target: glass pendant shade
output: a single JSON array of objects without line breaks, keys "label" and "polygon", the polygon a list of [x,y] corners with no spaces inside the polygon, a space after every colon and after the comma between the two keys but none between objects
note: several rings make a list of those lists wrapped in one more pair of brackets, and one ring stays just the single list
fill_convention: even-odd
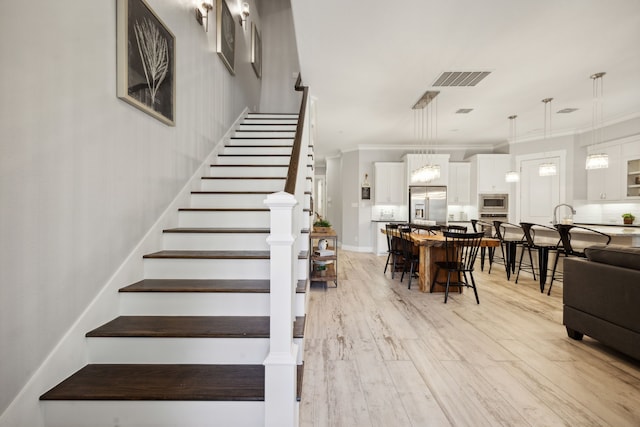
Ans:
[{"label": "glass pendant shade", "polygon": [[586,166],[585,166],[587,170],[597,169],[608,168],[609,164],[608,154],[592,154],[587,156],[586,161]]},{"label": "glass pendant shade", "polygon": [[515,171],[509,171],[505,173],[505,181],[511,183],[520,181],[519,180],[519,173]]}]

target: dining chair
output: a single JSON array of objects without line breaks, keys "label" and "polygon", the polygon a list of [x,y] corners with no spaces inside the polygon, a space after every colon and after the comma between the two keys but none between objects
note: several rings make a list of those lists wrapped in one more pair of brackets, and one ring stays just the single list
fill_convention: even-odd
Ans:
[{"label": "dining chair", "polygon": [[446,225],[448,226],[443,226],[440,231],[445,231],[456,232],[465,233],[467,232],[467,228],[466,226],[456,225]]},{"label": "dining chair", "polygon": [[[494,223],[495,236],[499,239],[500,243],[501,255],[494,254],[493,263],[504,264],[506,273],[507,279],[508,281],[512,273],[515,273],[516,269],[516,261],[517,247],[524,244],[524,236],[522,228],[520,225],[510,223],[496,220]],[[491,264],[490,266],[489,273],[491,272]]]},{"label": "dining chair", "polygon": [[[580,230],[589,236],[590,243],[595,243],[596,239],[598,243],[602,243],[608,245],[612,239],[610,235],[590,228],[571,224],[556,224],[556,228],[559,232],[561,243],[560,253],[566,257],[575,256],[573,257],[587,258],[583,247],[582,250],[574,248],[571,242],[572,240],[572,230]],[[556,273],[557,259],[556,260],[556,265],[554,265],[554,269],[547,294],[550,295],[552,286],[555,278]]]},{"label": "dining chair", "polygon": [[[531,263],[531,269],[535,281],[535,271],[536,267],[533,264],[531,250],[536,251],[538,255],[538,276],[541,292],[544,292],[547,277],[549,254],[556,253],[553,269],[552,278],[555,274],[558,260],[558,253],[561,247],[561,240],[557,229],[556,228],[534,223],[522,222],[520,224],[524,233],[525,241],[523,244],[523,250],[520,257],[520,263],[516,277],[516,284],[522,267],[522,261],[525,249],[528,252]],[[550,241],[540,241],[540,239],[536,239],[536,230],[552,231],[554,235]]]},{"label": "dining chair", "polygon": [[386,274],[387,269],[390,264],[392,265],[391,274],[393,280],[396,270],[397,262],[401,259],[402,255],[402,250],[401,245],[397,242],[398,238],[393,237],[393,232],[398,229],[398,224],[392,224],[390,223],[385,225],[386,236],[388,249],[388,254],[384,270],[384,274]]},{"label": "dining chair", "polygon": [[[458,286],[460,290],[462,286],[473,288],[477,304],[479,304],[479,299],[476,285],[473,273],[475,261],[478,253],[484,233],[465,233],[445,231],[443,233],[445,240],[445,261],[435,261],[436,269],[430,289],[432,293],[436,283],[446,286],[444,303],[447,303],[449,290],[450,286]],[[441,269],[447,271],[447,278],[446,282],[439,282],[436,280]],[[452,281],[452,275],[454,275],[454,281]]]},{"label": "dining chair", "polygon": [[414,252],[414,245],[410,235],[411,229],[409,228],[399,227],[398,230],[400,234],[400,239],[402,250],[402,255],[404,259],[403,270],[400,281],[402,282],[405,275],[408,271],[408,289],[411,289],[411,281],[415,274],[416,278],[419,266],[419,253]]},{"label": "dining chair", "polygon": [[[484,232],[485,237],[494,237],[493,229],[493,225],[490,223],[482,220],[476,219],[471,219],[472,228],[474,232]],[[495,251],[495,247],[488,247],[490,248],[480,247],[480,261],[481,271],[484,271],[485,258],[486,254],[486,250],[488,249],[489,261],[489,265],[490,267],[488,273],[490,273],[491,268],[493,261]],[[478,228],[482,227],[482,229]]]}]

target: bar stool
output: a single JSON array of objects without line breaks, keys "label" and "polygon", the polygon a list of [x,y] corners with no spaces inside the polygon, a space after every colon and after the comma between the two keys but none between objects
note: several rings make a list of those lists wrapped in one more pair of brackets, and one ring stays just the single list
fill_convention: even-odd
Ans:
[{"label": "bar stool", "polygon": [[[525,237],[525,241],[521,255],[520,260],[521,262],[523,257],[525,248],[528,251],[531,262],[532,260],[531,250],[535,250],[538,254],[538,271],[540,287],[541,292],[544,292],[547,275],[549,253],[556,252],[556,257],[553,269],[555,273],[558,259],[558,253],[561,247],[561,242],[557,228],[555,228],[539,224],[523,222],[521,224]],[[558,239],[556,243],[536,242],[535,235],[536,229],[553,231]],[[522,267],[522,261],[520,265],[516,279],[516,284]],[[535,268],[532,263],[531,267],[534,274],[535,281]]]},{"label": "bar stool", "polygon": [[[474,232],[484,232],[485,237],[494,237],[494,233],[486,229],[493,230],[493,225],[487,222],[481,220],[475,219],[470,220]],[[487,247],[480,247],[480,253],[481,271],[484,271],[485,258],[486,252]],[[495,247],[489,247],[489,260],[490,270],[492,264],[495,251]],[[478,224],[484,228],[482,230],[478,230]]]},{"label": "bar stool", "polygon": [[[609,244],[611,240],[611,236],[607,234],[590,228],[569,224],[556,224],[556,228],[559,232],[560,238],[562,244],[560,252],[566,257],[572,256],[586,258],[586,255],[583,250],[576,250],[571,243],[572,238],[571,229],[578,229],[586,231],[591,237],[596,237],[601,240],[602,240],[605,245]],[[556,273],[557,259],[556,261],[547,295],[550,295],[551,290]]]},{"label": "bar stool", "polygon": [[[522,227],[519,225],[495,220],[494,223],[495,236],[500,240],[501,257],[494,256],[493,263],[504,263],[507,277],[509,281],[511,273],[515,273],[517,247],[524,244],[524,234],[520,235],[522,232]],[[515,238],[506,236],[508,235],[507,227],[516,230],[516,234],[521,236]],[[489,274],[491,270],[491,264],[490,266]]]},{"label": "bar stool", "polygon": [[446,225],[448,226],[443,226],[441,227],[441,231],[457,232],[461,233],[465,233],[467,232],[467,228],[466,226],[456,225]]}]

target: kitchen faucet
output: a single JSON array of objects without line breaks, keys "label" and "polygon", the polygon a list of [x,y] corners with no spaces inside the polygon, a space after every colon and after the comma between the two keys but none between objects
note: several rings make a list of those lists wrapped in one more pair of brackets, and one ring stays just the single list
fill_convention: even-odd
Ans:
[{"label": "kitchen faucet", "polygon": [[571,209],[572,216],[576,214],[576,211],[574,207],[568,204],[564,203],[563,203],[555,206],[553,213],[553,217],[552,224],[555,225],[558,223],[557,218],[557,211],[561,206],[565,206]]}]

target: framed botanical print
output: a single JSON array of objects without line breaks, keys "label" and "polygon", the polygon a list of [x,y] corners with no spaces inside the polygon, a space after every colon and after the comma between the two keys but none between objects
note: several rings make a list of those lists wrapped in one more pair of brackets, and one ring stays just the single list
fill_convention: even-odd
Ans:
[{"label": "framed botanical print", "polygon": [[121,99],[170,126],[175,126],[175,36],[144,0],[117,0],[117,96]]},{"label": "framed botanical print", "polygon": [[216,50],[219,56],[231,74],[235,75],[234,66],[235,44],[235,22],[228,6],[226,0],[217,0],[216,13],[217,33]]},{"label": "framed botanical print", "polygon": [[252,21],[252,39],[251,62],[252,66],[257,77],[261,79],[262,73],[262,52],[261,37],[256,25]]}]

